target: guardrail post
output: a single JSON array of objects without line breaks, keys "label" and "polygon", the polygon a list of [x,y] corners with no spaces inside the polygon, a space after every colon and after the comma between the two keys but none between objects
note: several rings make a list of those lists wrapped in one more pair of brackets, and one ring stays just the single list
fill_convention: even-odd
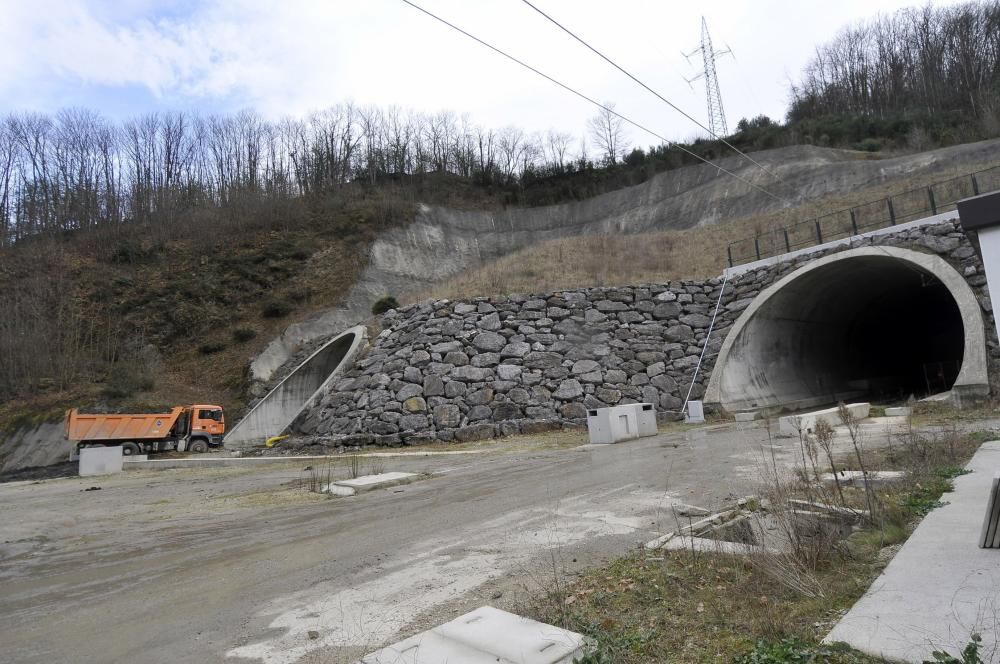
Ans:
[{"label": "guardrail post", "polygon": [[759,244],[759,237],[755,235],[754,242],[756,257],[756,259],[759,260],[761,259],[761,256]]},{"label": "guardrail post", "polygon": [[978,196],[980,193],[977,179],[975,174],[972,174],[971,176],[973,195]]},{"label": "guardrail post", "polygon": [[937,208],[935,198],[933,191],[932,186],[927,187],[928,196],[931,208],[932,214],[935,215],[937,214]]},{"label": "guardrail post", "polygon": [[850,215],[852,230],[852,235],[859,235],[858,227],[857,224],[855,211],[850,209]]},{"label": "guardrail post", "polygon": [[890,225],[896,225],[896,220],[894,208],[891,198],[886,198],[887,205],[890,217]]},{"label": "guardrail post", "polygon": [[791,251],[789,237],[788,233],[787,228],[782,228],[783,232],[786,249],[786,253],[790,253]]},{"label": "guardrail post", "polygon": [[732,268],[734,265],[732,253],[732,246],[731,244],[727,246],[728,262],[730,268]]},{"label": "guardrail post", "polygon": [[818,219],[815,223],[815,227],[817,239],[817,244],[823,244],[823,239],[820,221]]}]

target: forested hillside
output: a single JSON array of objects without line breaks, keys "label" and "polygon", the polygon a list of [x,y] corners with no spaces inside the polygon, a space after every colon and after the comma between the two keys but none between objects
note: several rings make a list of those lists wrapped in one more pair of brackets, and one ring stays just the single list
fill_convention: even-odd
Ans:
[{"label": "forested hillside", "polygon": [[[167,111],[115,122],[96,111],[74,108],[52,114],[16,113],[0,120],[0,320],[0,397],[64,402],[74,398],[117,402],[137,394],[170,400],[214,392],[238,395],[247,359],[291,320],[338,303],[364,266],[371,243],[386,228],[409,223],[419,202],[461,208],[538,205],[577,200],[643,182],[657,173],[697,162],[675,146],[632,147],[613,116],[597,115],[588,129],[567,127],[532,134],[515,127],[487,128],[452,110],[431,113],[343,104],[300,118],[268,119],[250,109],[226,117]],[[823,47],[790,90],[791,106],[784,122],[762,117],[743,119],[729,141],[747,152],[802,143],[898,154],[1000,135],[1000,0],[989,0],[942,8],[911,9],[851,26]],[[729,154],[721,142],[704,139],[685,147],[708,160]]]}]

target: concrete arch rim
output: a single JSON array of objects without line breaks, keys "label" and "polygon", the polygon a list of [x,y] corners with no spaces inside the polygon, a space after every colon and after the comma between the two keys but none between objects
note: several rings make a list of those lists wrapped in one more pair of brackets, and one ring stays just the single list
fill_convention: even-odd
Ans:
[{"label": "concrete arch rim", "polygon": [[862,257],[877,257],[901,260],[926,271],[945,285],[959,309],[963,321],[964,344],[962,366],[952,388],[964,389],[976,396],[985,396],[989,390],[989,380],[986,362],[986,335],[981,308],[972,288],[955,268],[938,255],[898,247],[884,246],[866,246],[842,251],[816,259],[786,275],[760,292],[738,318],[724,341],[716,358],[704,397],[704,402],[723,407],[721,391],[722,376],[731,351],[736,341],[764,305],[787,286],[808,273],[834,263]]},{"label": "concrete arch rim", "polygon": [[[331,346],[350,334],[354,334],[354,339],[338,365],[303,403],[301,407],[291,419],[289,425],[300,415],[330,383],[343,372],[345,365],[352,362],[364,343],[368,342],[367,327],[358,324],[343,331],[323,344],[312,353],[270,390],[224,437],[224,442],[230,442],[230,436],[236,433],[244,422],[248,420],[253,413],[278,391],[300,370]],[[237,444],[245,442],[235,437],[231,440]]]}]

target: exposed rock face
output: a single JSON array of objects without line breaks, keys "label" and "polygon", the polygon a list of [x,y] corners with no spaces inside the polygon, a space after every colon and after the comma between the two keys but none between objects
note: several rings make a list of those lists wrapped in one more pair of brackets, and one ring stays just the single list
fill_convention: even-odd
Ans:
[{"label": "exposed rock face", "polygon": [[[840,246],[741,274],[728,282],[720,302],[721,278],[626,287],[583,289],[528,296],[516,295],[479,298],[469,302],[431,301],[388,312],[383,319],[384,328],[368,354],[296,423],[299,433],[350,442],[400,443],[431,440],[475,440],[520,432],[536,432],[583,422],[588,409],[641,401],[654,403],[661,415],[679,411],[690,387],[692,399],[702,397],[720,347],[736,319],[763,289],[813,259],[844,249]],[[948,222],[871,238],[863,244],[890,244],[942,255],[969,282],[982,304],[990,346],[990,376],[1000,375],[1000,350],[996,343],[981,262],[957,225]],[[697,378],[692,384],[718,301],[720,305]]]}]

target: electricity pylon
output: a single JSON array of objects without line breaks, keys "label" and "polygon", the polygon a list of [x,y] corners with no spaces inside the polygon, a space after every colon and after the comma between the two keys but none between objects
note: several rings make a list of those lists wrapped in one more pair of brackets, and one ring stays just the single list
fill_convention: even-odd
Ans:
[{"label": "electricity pylon", "polygon": [[690,57],[701,53],[703,61],[703,71],[690,79],[685,79],[690,86],[695,81],[704,78],[705,82],[708,114],[708,126],[714,135],[721,138],[728,135],[728,128],[716,70],[716,59],[721,56],[733,53],[727,44],[725,49],[717,51],[713,49],[712,42],[705,18],[702,16],[702,30],[700,46],[689,53],[683,54],[690,64]]}]

